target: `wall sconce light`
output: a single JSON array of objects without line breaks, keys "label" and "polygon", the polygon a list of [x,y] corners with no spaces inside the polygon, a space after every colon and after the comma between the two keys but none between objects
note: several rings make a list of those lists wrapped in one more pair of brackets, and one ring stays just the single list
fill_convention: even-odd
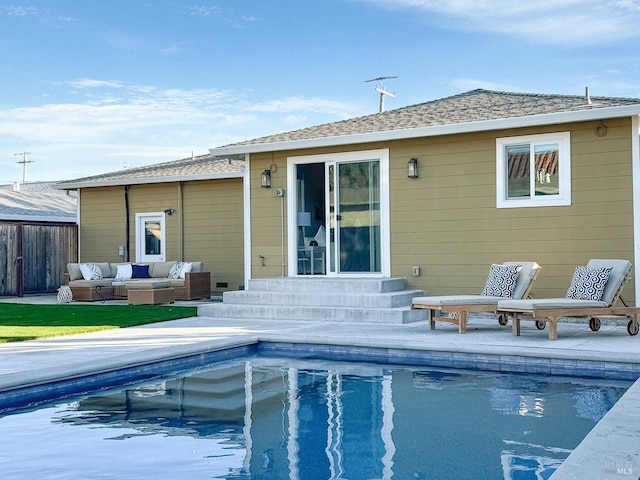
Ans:
[{"label": "wall sconce light", "polygon": [[261,188],[270,188],[271,186],[271,171],[269,169],[262,171],[261,178]]},{"label": "wall sconce light", "polygon": [[416,158],[411,158],[408,162],[408,178],[417,178],[418,176],[418,159]]},{"label": "wall sconce light", "polygon": [[165,208],[164,213],[170,216],[175,212],[175,210],[171,208],[167,209],[166,210]]}]

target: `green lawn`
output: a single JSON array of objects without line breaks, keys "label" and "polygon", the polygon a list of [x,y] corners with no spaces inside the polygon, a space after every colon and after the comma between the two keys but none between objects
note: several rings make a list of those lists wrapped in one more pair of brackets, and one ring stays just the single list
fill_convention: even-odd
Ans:
[{"label": "green lawn", "polygon": [[0,343],[28,340],[133,326],[195,316],[197,315],[197,308],[193,307],[149,305],[40,305],[0,303]]}]

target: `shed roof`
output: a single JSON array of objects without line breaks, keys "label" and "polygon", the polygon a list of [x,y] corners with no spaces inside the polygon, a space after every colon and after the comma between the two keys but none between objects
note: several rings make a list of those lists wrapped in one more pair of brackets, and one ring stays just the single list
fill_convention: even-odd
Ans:
[{"label": "shed roof", "polygon": [[374,114],[253,139],[216,148],[209,150],[213,155],[224,155],[289,149],[397,139],[517,127],[619,117],[640,114],[640,98],[596,97],[549,94],[514,93],[478,89],[445,98]]},{"label": "shed roof", "polygon": [[75,223],[77,219],[77,197],[52,188],[50,182],[32,182],[19,184],[0,185],[0,221],[52,222]]},{"label": "shed roof", "polygon": [[142,184],[194,180],[203,180],[227,178],[237,178],[242,176],[245,168],[244,160],[214,158],[210,153],[178,160],[126,169],[108,173],[56,183],[54,188],[63,189],[71,189],[91,187]]}]

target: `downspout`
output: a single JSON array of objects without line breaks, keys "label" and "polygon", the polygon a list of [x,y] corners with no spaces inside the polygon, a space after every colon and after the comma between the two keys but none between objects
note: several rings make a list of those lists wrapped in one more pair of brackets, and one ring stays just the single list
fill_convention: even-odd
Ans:
[{"label": "downspout", "polygon": [[126,262],[130,262],[130,219],[129,196],[129,190],[130,186],[125,184],[124,188],[125,210],[125,221],[126,225],[125,236],[126,261]]},{"label": "downspout", "polygon": [[639,115],[631,116],[632,128],[631,136],[632,162],[632,178],[633,212],[634,248],[635,282],[635,305],[638,306],[640,301],[640,268],[636,268],[640,263],[640,128]]},{"label": "downspout", "polygon": [[183,182],[178,182],[178,204],[179,226],[179,255],[180,261],[185,262],[184,243],[184,225],[183,204],[184,206],[183,197]]}]

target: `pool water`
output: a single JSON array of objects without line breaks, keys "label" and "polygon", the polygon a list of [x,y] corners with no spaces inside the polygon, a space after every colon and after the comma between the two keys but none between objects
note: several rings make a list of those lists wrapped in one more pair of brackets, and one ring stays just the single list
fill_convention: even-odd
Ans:
[{"label": "pool water", "polygon": [[168,478],[279,479],[547,479],[629,387],[630,381],[597,380],[474,371],[283,358],[256,355],[209,365],[183,374],[5,413],[0,419],[0,470],[4,479],[62,479],[73,478],[112,479]]}]

